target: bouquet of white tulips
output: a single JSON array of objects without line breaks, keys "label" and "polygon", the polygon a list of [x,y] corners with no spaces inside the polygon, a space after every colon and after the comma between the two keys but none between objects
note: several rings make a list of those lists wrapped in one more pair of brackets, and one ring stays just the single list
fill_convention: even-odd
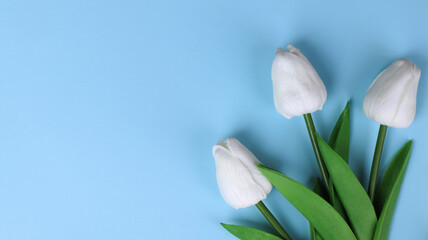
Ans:
[{"label": "bouquet of white tulips", "polygon": [[388,126],[395,128],[406,128],[414,121],[416,107],[416,96],[420,73],[419,68],[406,59],[398,59],[378,75],[369,88],[363,102],[363,112],[370,119],[380,124],[379,132],[374,154],[370,176],[368,190],[365,190],[348,165],[350,134],[350,117],[349,104],[346,105],[335,126],[327,143],[316,131],[311,114],[322,109],[327,97],[327,92],[323,82],[311,64],[299,49],[289,45],[285,51],[279,47],[276,53],[272,67],[272,76],[275,107],[280,114],[287,118],[303,116],[305,121],[320,172],[320,178],[315,182],[312,190],[281,173],[263,165],[251,152],[235,138],[229,138],[214,145],[213,154],[215,159],[217,179],[221,195],[228,204],[237,209],[255,205],[278,234],[274,235],[257,229],[236,225],[222,224],[224,228],[240,239],[248,240],[253,239],[275,240],[292,238],[263,203],[273,186],[308,219],[310,227],[310,239],[315,240],[349,240],[353,239],[368,240],[383,240],[388,238],[389,228],[406,169],[410,156],[412,141],[408,141],[393,157],[379,183],[377,181],[383,146]]}]

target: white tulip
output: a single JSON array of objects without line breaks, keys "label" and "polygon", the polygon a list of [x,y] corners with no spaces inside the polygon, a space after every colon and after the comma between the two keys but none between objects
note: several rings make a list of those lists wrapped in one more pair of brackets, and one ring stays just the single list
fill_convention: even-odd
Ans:
[{"label": "white tulip", "polygon": [[274,99],[275,107],[279,113],[289,119],[295,116],[299,116],[321,110],[327,98],[327,94],[325,86],[316,71],[306,57],[302,54],[300,50],[289,44],[286,52],[282,48],[278,48],[272,67],[272,75]]},{"label": "white tulip", "polygon": [[235,138],[229,138],[225,141],[222,141],[213,147],[213,154],[215,159],[217,180],[221,195],[228,204],[237,209],[251,206],[266,198],[267,194],[272,190],[272,185],[260,171],[257,166],[260,162],[250,151]]},{"label": "white tulip", "polygon": [[397,128],[406,128],[413,122],[416,110],[416,103],[417,89],[421,72],[420,69],[409,60],[405,59],[399,59],[393,63],[378,75],[369,88],[363,102],[363,112],[368,118],[380,124]]}]

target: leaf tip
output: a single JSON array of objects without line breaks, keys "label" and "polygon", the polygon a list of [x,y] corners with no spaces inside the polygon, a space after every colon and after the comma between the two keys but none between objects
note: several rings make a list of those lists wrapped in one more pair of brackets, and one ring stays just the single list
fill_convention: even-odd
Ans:
[{"label": "leaf tip", "polygon": [[349,108],[350,102],[351,102],[351,98],[350,100],[349,98],[346,104],[345,108]]},{"label": "leaf tip", "polygon": [[230,228],[228,228],[232,225],[228,224],[227,224],[220,222],[220,225],[225,229],[230,232]]},{"label": "leaf tip", "polygon": [[345,106],[345,110],[348,111],[350,110],[350,106],[351,100],[348,100]]},{"label": "leaf tip", "polygon": [[412,139],[408,141],[405,145],[409,150],[409,153],[411,151],[413,143],[413,140]]},{"label": "leaf tip", "polygon": [[411,139],[405,143],[402,148],[402,149],[407,148],[409,151],[410,152],[412,148],[413,142],[413,140]]}]

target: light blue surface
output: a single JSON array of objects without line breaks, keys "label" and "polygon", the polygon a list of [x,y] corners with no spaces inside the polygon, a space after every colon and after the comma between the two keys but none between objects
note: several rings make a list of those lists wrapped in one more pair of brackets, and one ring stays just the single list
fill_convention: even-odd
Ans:
[{"label": "light blue surface", "polygon": [[[328,99],[323,110],[313,115],[317,127],[323,137],[327,138],[346,101],[351,98],[352,116],[351,166],[366,187],[378,126],[364,116],[361,109],[363,97],[372,80],[384,68],[398,58],[409,58],[420,67],[422,74],[419,89],[417,115],[412,127],[403,130],[389,129],[382,165],[383,169],[395,151],[410,138],[414,139],[414,149],[392,224],[391,239],[428,239],[428,163],[427,159],[428,87],[428,1],[208,1],[1,1],[0,6],[0,240],[103,239],[235,239],[219,225],[220,221],[271,230],[255,207],[235,211],[223,201],[218,191],[211,149],[216,142],[229,136],[235,136],[251,149],[265,164],[280,170],[310,187],[318,172],[302,117],[287,120],[276,113],[273,105],[270,74],[271,64],[276,48],[291,43],[302,50],[312,63],[326,84]],[[307,221],[275,189],[265,202],[295,239],[309,239]]]}]

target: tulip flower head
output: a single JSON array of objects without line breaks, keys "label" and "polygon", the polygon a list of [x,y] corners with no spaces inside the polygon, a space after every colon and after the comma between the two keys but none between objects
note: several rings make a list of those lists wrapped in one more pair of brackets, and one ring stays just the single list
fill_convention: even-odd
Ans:
[{"label": "tulip flower head", "polygon": [[420,69],[409,60],[405,59],[399,59],[393,63],[378,75],[369,88],[363,102],[363,112],[368,118],[380,124],[396,128],[406,128],[411,125],[414,119],[416,110],[416,103],[417,89],[421,72]]},{"label": "tulip flower head", "polygon": [[282,48],[278,48],[272,66],[272,75],[274,99],[276,109],[280,114],[289,119],[295,116],[299,116],[321,110],[327,98],[327,94],[325,86],[318,74],[306,57],[302,54],[300,50],[289,44],[286,52]]},{"label": "tulip flower head", "polygon": [[270,192],[272,188],[272,184],[263,175],[260,171],[257,166],[260,162],[250,151],[235,138],[229,138],[225,141],[222,141],[213,147],[213,154],[215,159],[217,180],[220,192],[225,201],[234,208],[245,208],[254,205],[265,198]]}]

